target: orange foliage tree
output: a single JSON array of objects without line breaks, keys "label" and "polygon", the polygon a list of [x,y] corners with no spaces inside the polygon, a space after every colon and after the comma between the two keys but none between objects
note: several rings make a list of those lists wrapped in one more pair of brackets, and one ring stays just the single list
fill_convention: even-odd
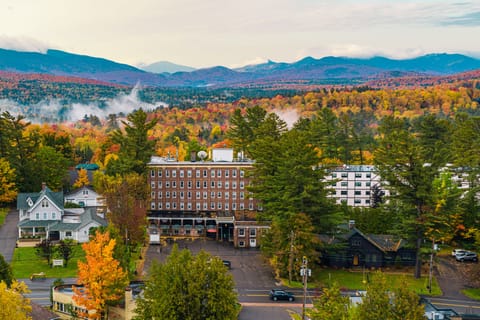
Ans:
[{"label": "orange foliage tree", "polygon": [[74,184],[73,183],[73,187],[78,188],[79,188],[90,185],[90,180],[89,182],[88,174],[87,170],[82,168],[78,172],[78,176]]},{"label": "orange foliage tree", "polygon": [[87,310],[87,314],[80,314],[91,319],[107,319],[108,315],[108,305],[117,301],[122,298],[125,288],[128,284],[128,280],[127,273],[120,267],[120,263],[113,256],[113,254],[116,243],[115,239],[111,239],[108,232],[102,233],[97,231],[95,237],[88,242],[83,244],[82,247],[85,252],[86,257],[86,262],[78,261],[78,283],[84,287],[73,287],[74,294],[73,299],[77,304],[83,307]]}]

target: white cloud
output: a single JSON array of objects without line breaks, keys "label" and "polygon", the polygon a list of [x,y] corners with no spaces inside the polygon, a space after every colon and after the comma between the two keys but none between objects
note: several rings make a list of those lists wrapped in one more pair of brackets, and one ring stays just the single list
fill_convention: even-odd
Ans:
[{"label": "white cloud", "polygon": [[46,53],[47,49],[52,48],[52,46],[46,43],[26,36],[12,37],[4,35],[0,35],[0,48],[13,50],[20,51]]}]

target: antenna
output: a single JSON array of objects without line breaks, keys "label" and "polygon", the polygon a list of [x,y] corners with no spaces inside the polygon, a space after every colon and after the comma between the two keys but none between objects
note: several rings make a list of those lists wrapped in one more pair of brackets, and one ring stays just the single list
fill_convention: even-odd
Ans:
[{"label": "antenna", "polygon": [[204,151],[202,150],[198,152],[197,155],[202,161],[207,157],[207,153]]}]

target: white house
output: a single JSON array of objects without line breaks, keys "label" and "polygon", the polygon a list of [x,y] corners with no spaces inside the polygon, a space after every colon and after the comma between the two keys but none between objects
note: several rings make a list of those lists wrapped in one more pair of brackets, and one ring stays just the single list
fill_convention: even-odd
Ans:
[{"label": "white house", "polygon": [[69,238],[82,242],[88,241],[89,228],[101,226],[106,226],[107,222],[96,214],[96,208],[64,209],[64,197],[62,192],[53,192],[43,182],[41,191],[37,193],[19,193],[17,199],[17,208],[19,212],[18,235],[19,239],[29,237],[40,238],[47,238],[51,240],[61,240]]},{"label": "white house", "polygon": [[87,186],[84,186],[71,192],[65,195],[65,203],[74,203],[82,207],[94,207],[103,206],[103,198],[96,192],[92,188]]}]

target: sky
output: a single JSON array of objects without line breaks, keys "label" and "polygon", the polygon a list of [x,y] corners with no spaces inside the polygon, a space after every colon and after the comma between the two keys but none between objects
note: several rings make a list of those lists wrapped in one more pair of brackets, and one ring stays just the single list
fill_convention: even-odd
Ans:
[{"label": "sky", "polygon": [[269,61],[294,62],[308,56],[319,58],[326,56],[369,57],[377,55],[398,59],[414,57],[429,53],[461,53],[480,58],[480,0],[472,0],[240,0],[18,0],[0,0],[0,48],[44,52],[50,48],[107,59],[136,66],[161,61],[166,61],[197,68],[203,68],[221,65],[232,68]]}]

